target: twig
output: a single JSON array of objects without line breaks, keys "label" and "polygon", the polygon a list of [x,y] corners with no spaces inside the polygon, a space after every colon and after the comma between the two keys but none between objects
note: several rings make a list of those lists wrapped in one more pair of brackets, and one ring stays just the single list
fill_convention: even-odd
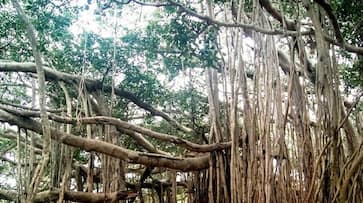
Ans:
[{"label": "twig", "polygon": [[340,129],[344,124],[347,120],[349,116],[353,110],[360,100],[360,99],[363,95],[363,92],[361,92],[358,96],[355,101],[349,109],[345,117],[342,119],[337,128],[336,131],[339,131]]}]

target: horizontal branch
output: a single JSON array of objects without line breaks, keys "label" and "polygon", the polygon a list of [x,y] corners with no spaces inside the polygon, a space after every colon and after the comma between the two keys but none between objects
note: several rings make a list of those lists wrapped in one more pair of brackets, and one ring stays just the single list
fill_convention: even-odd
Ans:
[{"label": "horizontal branch", "polygon": [[[8,105],[16,108],[20,108],[28,110],[36,111],[40,111],[41,110],[37,108],[33,108],[20,105],[12,103],[13,102],[3,101],[5,100],[0,100],[0,104]],[[58,113],[66,111],[66,109],[64,108],[61,108],[57,109],[46,109],[47,112],[54,113]]]},{"label": "horizontal branch", "polygon": [[[111,202],[115,202],[119,200],[124,200],[136,197],[138,194],[133,191],[121,191],[106,193],[99,193],[83,192],[65,191],[64,194],[64,200],[69,200],[75,202],[83,202],[96,203]],[[60,192],[61,191],[46,191],[37,194],[34,200],[34,202],[39,202],[37,203],[45,202],[49,202],[58,200]]]},{"label": "horizontal branch", "polygon": [[[333,20],[333,26],[338,40],[336,40],[332,37],[323,32],[323,34],[326,41],[332,44],[340,47],[346,50],[347,51],[363,55],[363,48],[354,46],[345,42],[340,32],[339,27],[333,14],[331,10],[331,13],[329,14],[329,18]],[[296,23],[293,21],[288,19],[284,16],[282,16],[281,12],[276,9],[269,0],[259,0],[261,6],[265,8],[267,12],[271,14],[271,16],[277,20],[281,23],[285,22],[288,30],[291,31],[296,31],[297,29]],[[314,0],[317,2],[322,6],[324,1],[325,2],[326,1],[318,0]],[[302,33],[303,36],[306,33]],[[327,9],[332,9],[330,8],[324,8]]]},{"label": "horizontal branch", "polygon": [[326,41],[332,44],[340,47],[344,49],[349,52],[355,53],[361,55],[363,55],[363,47],[360,47],[354,46],[350,44],[343,41],[344,42],[339,42],[335,40],[330,36],[325,33],[323,33],[324,37]]},{"label": "horizontal branch", "polygon": [[140,5],[144,6],[159,7],[171,6],[171,4],[167,3],[151,3],[143,2],[135,0],[132,0],[132,2],[133,2]]},{"label": "horizontal branch", "polygon": [[[174,169],[182,171],[196,171],[200,170],[205,169],[209,166],[209,155],[207,155],[195,158],[180,158],[158,154],[137,152],[132,150],[129,150],[119,146],[102,141],[93,139],[89,139],[62,132],[51,127],[51,133],[52,139],[57,139],[64,144],[80,148],[87,151],[92,151],[104,154],[116,158],[127,161],[131,163],[140,164],[148,166],[162,167]],[[15,115],[0,109],[0,121],[9,123],[10,124],[33,131],[39,134],[42,134],[42,127],[40,123],[32,119],[25,117]]]},{"label": "horizontal branch", "polygon": [[[17,140],[18,136],[17,137],[17,132],[13,131],[15,130],[8,129],[3,132],[0,132],[0,137],[6,138],[12,140]],[[39,137],[35,137],[31,139],[34,139],[34,146],[36,151],[41,151],[42,148],[43,150],[43,146],[41,142],[42,142],[40,138]],[[20,136],[20,141],[23,143],[27,143],[25,144],[31,145],[31,143],[22,136]],[[1,110],[1,105],[0,108]]]},{"label": "horizontal branch", "polygon": [[230,142],[210,144],[203,145],[194,143],[176,136],[166,134],[153,131],[152,130],[135,125],[129,123],[115,118],[103,116],[88,117],[77,119],[74,118],[58,117],[59,116],[51,118],[59,122],[76,124],[77,122],[87,124],[100,124],[100,123],[104,124],[113,125],[121,129],[134,131],[150,137],[175,144],[186,148],[192,151],[201,152],[208,152],[230,148],[231,144]]},{"label": "horizontal branch", "polygon": [[[163,118],[176,128],[185,132],[190,133],[194,131],[186,126],[184,126],[164,112],[160,111],[149,104],[142,101],[133,94],[121,88],[114,87],[114,92],[116,95],[129,100],[141,108],[149,112],[155,116],[159,116]],[[79,76],[62,72],[46,67],[44,67],[45,76],[46,80],[51,81],[62,81],[69,84],[79,84],[82,78]],[[24,63],[4,61],[0,61],[0,72],[15,72],[36,73],[36,67],[34,63]],[[84,83],[88,91],[95,91],[102,90],[108,93],[112,93],[112,87],[108,85],[104,85],[101,81],[97,80],[89,79],[84,79]]]},{"label": "horizontal branch", "polygon": [[[159,153],[161,152],[153,148],[153,146],[146,144],[145,140],[141,137],[133,133],[135,132],[157,139],[175,144],[176,145],[183,147],[191,151],[200,152],[208,152],[227,149],[231,147],[231,142],[227,142],[210,144],[197,144],[192,142],[173,135],[152,131],[152,130],[129,123],[112,117],[102,116],[89,117],[79,118],[78,119],[58,116],[53,114],[48,114],[49,118],[57,122],[69,124],[76,124],[80,123],[87,124],[104,124],[111,125],[115,126],[119,130],[131,136],[139,141],[139,143],[144,143],[143,146],[146,146],[148,150],[154,153]],[[8,112],[19,116],[32,117],[38,117],[40,116],[39,112],[28,111],[22,110],[23,111],[8,108],[0,104],[0,108]]]},{"label": "horizontal branch", "polygon": [[[164,190],[168,188],[168,187],[172,187],[172,183],[170,182],[165,182],[159,181],[155,179],[156,180],[154,180],[150,182],[145,182],[141,184],[143,185],[133,183],[125,182],[126,188],[131,188],[129,189],[135,190],[139,188],[155,189],[159,189],[163,188]],[[187,188],[188,185],[187,184],[185,181],[181,182],[182,181],[178,181],[177,180],[176,185],[182,187]]]},{"label": "horizontal branch", "polygon": [[[106,193],[79,192],[69,191],[64,191],[64,200],[75,202],[86,202],[93,203],[114,202],[120,200],[126,200],[131,198],[135,198],[138,194],[133,191],[121,191]],[[60,194],[60,190],[53,190],[51,191],[46,191],[40,192],[36,194],[33,202],[38,203],[57,201]],[[17,196],[16,191],[8,190],[0,190],[0,199],[11,201],[16,201]]]},{"label": "horizontal branch", "polygon": [[313,33],[311,31],[301,32],[287,30],[271,30],[260,27],[257,26],[253,24],[233,23],[222,22],[214,19],[207,16],[202,15],[188,8],[180,3],[170,0],[166,1],[168,2],[172,5],[179,7],[181,10],[189,15],[197,18],[204,21],[209,24],[213,24],[217,26],[227,27],[240,28],[250,31],[253,31],[269,35],[287,35],[291,36],[304,35],[308,35]]}]

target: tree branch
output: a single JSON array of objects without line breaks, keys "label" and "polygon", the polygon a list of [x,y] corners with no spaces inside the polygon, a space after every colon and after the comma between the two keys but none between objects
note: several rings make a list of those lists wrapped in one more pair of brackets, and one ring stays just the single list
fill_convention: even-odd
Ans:
[{"label": "tree branch", "polygon": [[[347,43],[340,39],[344,39],[341,35],[336,33],[340,33],[339,26],[337,25],[333,25],[336,23],[332,23],[338,40],[335,40],[330,36],[325,33],[323,33],[325,40],[330,43],[340,47],[346,50],[347,51],[363,55],[363,48],[361,47],[357,47]],[[283,18],[286,23],[287,27],[287,29],[291,31],[295,31],[297,30],[296,25],[297,24],[283,16],[282,16],[280,12],[275,8],[274,8],[269,0],[260,0],[260,2],[261,6],[265,8],[267,12],[271,14],[272,18],[273,17],[281,23],[283,23]],[[314,0],[317,1],[323,1],[321,0]],[[306,33],[302,33],[303,36]],[[333,13],[334,19],[335,17]]]},{"label": "tree branch", "polygon": [[136,0],[130,0],[133,2],[140,5],[145,6],[160,7],[171,6],[171,4],[165,3],[151,3],[143,2]]},{"label": "tree branch", "polygon": [[[209,155],[202,156],[197,158],[180,158],[150,153],[146,153],[138,152],[126,149],[122,147],[111,144],[106,142],[93,139],[89,139],[62,132],[50,127],[52,139],[56,139],[64,144],[80,148],[87,151],[93,151],[104,154],[130,162],[130,163],[141,164],[148,166],[152,166],[169,168],[178,170],[183,171],[196,171],[204,169],[209,167]],[[40,123],[32,119],[25,117],[18,116],[10,113],[0,109],[0,121],[6,122],[10,124],[15,125],[33,131],[37,133],[42,134],[42,128]]]},{"label": "tree branch", "polygon": [[35,67],[38,79],[39,97],[38,101],[39,101],[41,120],[41,125],[42,133],[44,137],[43,142],[43,158],[42,163],[38,165],[35,171],[31,181],[29,185],[29,195],[26,199],[32,201],[33,199],[33,193],[38,192],[38,187],[44,174],[45,169],[48,164],[50,157],[50,149],[51,143],[50,127],[46,111],[45,90],[46,87],[45,82],[45,76],[43,66],[43,62],[41,57],[41,53],[38,49],[38,44],[36,36],[36,31],[34,27],[31,23],[28,17],[21,7],[17,0],[11,0],[12,3],[17,12],[24,23],[26,27],[27,35],[32,49],[33,55],[35,62]]},{"label": "tree branch", "polygon": [[[199,152],[208,152],[230,148],[232,142],[226,142],[210,144],[197,144],[187,140],[180,138],[176,136],[170,135],[163,133],[156,132],[146,128],[131,124],[127,122],[112,117],[102,116],[89,117],[79,118],[78,119],[74,118],[61,117],[53,114],[49,114],[49,118],[57,122],[72,124],[82,123],[85,124],[103,124],[116,126],[118,130],[122,131],[130,135],[135,138],[142,143],[145,143],[144,138],[139,136],[135,134],[135,132],[157,139],[175,144],[186,148],[192,151]],[[6,106],[0,105],[0,109],[19,116],[28,117],[39,117],[39,113],[30,111],[21,111],[14,109],[7,108]],[[154,148],[152,145],[146,144],[147,149],[155,153],[160,153],[160,151]]]},{"label": "tree branch", "polygon": [[72,119],[61,117],[52,117],[57,121],[67,123],[71,123],[75,124],[78,122],[86,124],[97,124],[101,123],[106,124],[113,125],[123,130],[141,133],[142,134],[151,137],[178,145],[186,148],[192,151],[201,152],[208,152],[230,148],[231,144],[230,142],[219,143],[202,145],[194,143],[176,136],[166,134],[153,131],[149,129],[134,125],[124,121],[110,117],[102,116],[98,116],[94,117],[88,117],[78,119],[72,118]]},{"label": "tree branch", "polygon": [[297,31],[293,31],[275,30],[270,30],[256,26],[252,24],[235,23],[231,23],[223,22],[213,19],[210,17],[199,14],[196,12],[192,10],[177,2],[170,0],[167,1],[172,5],[179,7],[181,10],[189,15],[197,18],[204,21],[209,24],[213,24],[219,26],[225,27],[229,27],[242,28],[246,30],[253,31],[269,35],[283,35],[296,36],[301,34],[302,35],[308,35],[313,33],[310,31],[298,33]]},{"label": "tree branch", "polygon": [[271,16],[277,20],[281,23],[285,22],[288,30],[296,31],[297,29],[296,24],[297,23],[293,21],[289,19],[288,19],[284,16],[274,7],[273,7],[272,3],[268,0],[259,0],[260,5],[264,8],[265,8],[267,12],[271,14]]},{"label": "tree branch", "polygon": [[[75,202],[86,202],[93,203],[114,202],[120,200],[124,200],[136,197],[138,194],[133,191],[121,191],[106,193],[79,192],[69,191],[64,191],[64,200]],[[37,193],[34,198],[33,202],[38,203],[49,202],[56,201],[60,194],[60,190],[54,190],[50,191],[46,191]],[[11,201],[16,201],[16,191],[8,190],[0,190],[0,199]]]},{"label": "tree branch", "polygon": [[[170,123],[170,124],[178,129],[191,134],[193,130],[185,126],[184,126],[164,112],[163,112],[144,102],[131,93],[121,88],[114,88],[115,94],[119,96],[129,100],[141,108],[149,112],[155,116],[159,116],[163,118]],[[44,67],[45,76],[46,80],[50,81],[54,80],[55,81],[62,81],[69,84],[77,84],[81,81],[81,77],[51,69],[47,67]],[[16,72],[35,73],[36,71],[34,63],[20,63],[16,62],[0,61],[0,72]],[[84,83],[89,91],[94,92],[103,89],[105,92],[110,93],[112,92],[112,86],[105,86],[98,80],[88,79],[84,79]]]},{"label": "tree branch", "polygon": [[338,43],[344,43],[344,40],[342,35],[340,31],[339,25],[336,17],[334,13],[330,3],[324,0],[313,0],[317,3],[325,10],[331,22],[337,39]]},{"label": "tree branch", "polygon": [[[67,200],[75,202],[84,202],[95,203],[112,202],[116,202],[119,200],[124,200],[136,197],[137,195],[138,194],[133,191],[121,191],[106,193],[101,193],[83,192],[65,191],[64,194],[64,200]],[[54,191],[47,191],[38,193],[35,198],[34,202],[38,203],[55,201],[59,198],[60,193],[59,189]]]},{"label": "tree branch", "polygon": [[[20,108],[28,110],[36,111],[40,111],[40,109],[28,107],[21,105],[15,104],[15,103],[2,100],[0,100],[0,104],[3,104],[11,106],[16,108]],[[65,108],[61,108],[57,109],[46,109],[47,112],[54,113],[58,113],[62,112],[66,110]]]}]

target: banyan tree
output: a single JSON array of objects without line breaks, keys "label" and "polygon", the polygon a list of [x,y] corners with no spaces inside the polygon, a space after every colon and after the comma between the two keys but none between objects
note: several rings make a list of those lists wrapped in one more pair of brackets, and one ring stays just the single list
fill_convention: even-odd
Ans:
[{"label": "banyan tree", "polygon": [[0,183],[0,202],[233,202],[363,202],[363,116],[362,111],[363,39],[362,2],[343,0],[229,0],[184,1],[174,0],[90,0],[86,1],[18,0],[2,0],[0,4]]}]

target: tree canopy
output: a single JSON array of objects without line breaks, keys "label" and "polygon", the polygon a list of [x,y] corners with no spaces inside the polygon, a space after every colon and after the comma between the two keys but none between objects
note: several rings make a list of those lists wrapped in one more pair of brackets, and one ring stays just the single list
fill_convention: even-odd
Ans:
[{"label": "tree canopy", "polygon": [[85,1],[19,0],[2,0],[0,4],[0,175],[0,202],[234,202],[363,202],[363,119],[361,98],[363,94],[363,19],[360,15],[363,5],[362,1],[330,0],[275,1],[269,0],[209,0],[205,1],[143,0],[89,0]]}]

